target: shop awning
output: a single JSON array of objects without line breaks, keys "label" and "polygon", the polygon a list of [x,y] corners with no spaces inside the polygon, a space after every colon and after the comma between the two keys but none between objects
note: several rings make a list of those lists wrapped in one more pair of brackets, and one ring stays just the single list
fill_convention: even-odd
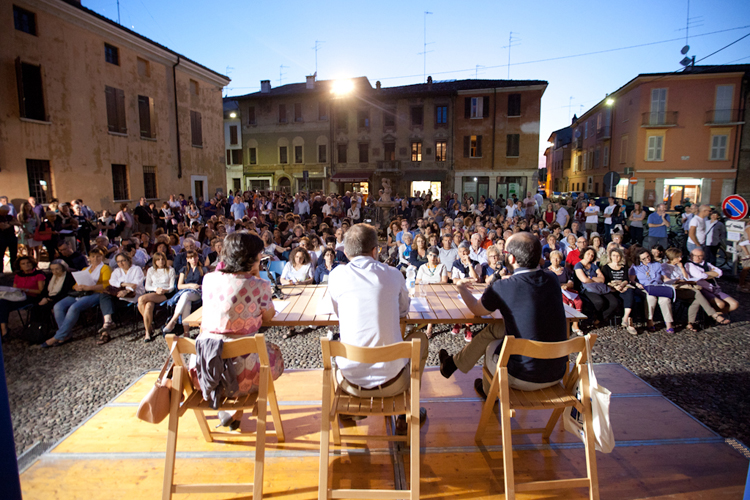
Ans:
[{"label": "shop awning", "polygon": [[373,172],[368,170],[360,171],[350,170],[352,171],[340,171],[335,174],[330,179],[335,182],[360,182],[369,181],[370,177]]}]

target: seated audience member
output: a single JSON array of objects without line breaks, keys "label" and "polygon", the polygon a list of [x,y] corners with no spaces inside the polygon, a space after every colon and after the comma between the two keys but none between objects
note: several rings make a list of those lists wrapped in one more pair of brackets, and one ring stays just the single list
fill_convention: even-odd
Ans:
[{"label": "seated audience member", "polygon": [[470,244],[465,241],[459,245],[458,252],[458,260],[455,261],[452,270],[451,279],[455,282],[461,279],[470,279],[479,282],[479,276],[477,270],[481,266],[478,262],[471,259],[470,254]]},{"label": "seated audience member", "polygon": [[187,265],[180,270],[179,275],[177,289],[177,293],[169,299],[169,305],[175,305],[174,314],[162,330],[165,334],[173,331],[178,321],[182,319],[183,334],[189,333],[189,325],[183,321],[192,313],[192,303],[201,300],[202,294],[202,284],[203,278],[206,273],[200,261],[199,254],[195,250],[191,250],[186,253],[186,257]]},{"label": "seated audience member", "polygon": [[503,261],[500,249],[494,245],[492,245],[486,250],[487,262],[480,265],[480,271],[478,274],[478,278],[480,282],[490,283],[494,276],[497,275],[496,279],[507,275],[507,271],[503,265]]},{"label": "seated audience member", "polygon": [[74,271],[79,271],[85,268],[88,264],[85,256],[78,252],[73,250],[65,240],[60,240],[58,244],[57,249],[61,259],[66,262],[68,268]]},{"label": "seated audience member", "polygon": [[[576,240],[576,248],[568,251],[566,259],[566,263],[572,270],[581,261],[582,257],[582,253],[587,247],[587,240],[583,237],[578,237]],[[599,260],[595,258],[594,261]],[[596,250],[595,253],[596,256]]]},{"label": "seated audience member", "polygon": [[408,232],[403,235],[402,243],[398,247],[398,265],[396,266],[399,270],[405,268],[407,268],[410,264],[410,258],[412,250],[413,238],[411,233]]},{"label": "seated audience member", "polygon": [[[451,357],[444,348],[439,351],[440,373],[447,379],[458,369],[467,374],[485,353],[488,345],[493,341],[511,335],[520,338],[544,342],[560,342],[568,339],[566,319],[559,282],[555,276],[538,268],[542,254],[539,239],[530,233],[522,232],[510,237],[506,244],[506,265],[514,272],[509,278],[495,281],[487,287],[479,301],[472,295],[472,291],[463,280],[458,282],[459,293],[471,312],[477,316],[486,316],[499,309],[505,319],[504,323],[492,323],[474,336],[467,346]],[[567,365],[567,358],[544,360],[518,356],[512,356],[508,364],[509,386],[526,392],[553,386],[564,377]],[[475,389],[485,400],[490,381],[477,379],[474,384]]]},{"label": "seated audience member", "polygon": [[[270,282],[259,278],[259,266],[264,244],[258,236],[236,231],[225,238],[221,258],[224,268],[219,271],[207,274],[203,282],[204,311],[199,335],[196,344],[200,351],[208,352],[213,351],[221,352],[221,348],[211,349],[212,344],[255,335],[264,321],[270,321],[275,315]],[[260,364],[257,353],[232,359],[232,365],[237,383],[237,392],[234,396],[257,393],[258,387]],[[284,372],[284,364],[280,347],[267,341],[271,377],[275,380]],[[242,410],[233,413],[219,412],[220,423],[235,430],[239,428]],[[210,378],[199,370],[197,382],[205,394],[214,390],[216,386],[209,386]],[[234,298],[240,296],[249,297],[249,301],[234,302]],[[198,365],[208,366],[208,360],[202,360]]]},{"label": "seated audience member", "polygon": [[[349,265],[337,267],[329,276],[329,289],[334,309],[339,319],[341,342],[360,347],[379,347],[417,338],[421,340],[420,378],[429,352],[428,339],[422,331],[413,331],[402,339],[399,317],[405,317],[408,312],[410,301],[403,275],[397,270],[377,260],[379,248],[377,231],[372,226],[365,224],[356,224],[345,235],[345,252],[350,260]],[[389,397],[402,393],[408,388],[410,381],[409,361],[401,359],[384,363],[366,364],[338,358],[335,373],[336,380],[344,391],[358,397]],[[397,432],[405,432],[407,427],[404,415],[397,418]],[[420,407],[420,420],[426,419],[426,411]]]},{"label": "seated audience member", "polygon": [[596,251],[590,247],[586,247],[581,253],[581,260],[573,267],[576,278],[580,284],[580,294],[585,298],[593,305],[596,317],[593,324],[597,325],[602,321],[606,321],[615,313],[619,306],[619,302],[618,298],[605,283],[605,278],[600,268],[596,263],[597,258]]},{"label": "seated audience member", "polygon": [[176,288],[176,274],[173,268],[170,266],[166,256],[163,252],[156,252],[153,257],[153,264],[148,270],[146,276],[144,289],[145,293],[138,298],[138,308],[143,319],[145,331],[144,342],[150,342],[154,339],[153,335],[153,318],[155,306],[163,302],[172,296]]},{"label": "seated audience member", "polygon": [[344,253],[343,250],[339,249],[338,246],[337,241],[335,236],[327,236],[325,240],[326,246],[328,248],[334,249],[336,253],[336,261],[345,264],[349,262]]},{"label": "seated audience member", "polygon": [[723,273],[721,269],[705,261],[705,253],[702,248],[695,248],[690,253],[690,260],[685,267],[689,280],[701,286],[701,292],[711,304],[725,315],[737,309],[740,306],[737,300],[722,291],[718,285],[709,281],[722,277]]},{"label": "seated audience member", "polygon": [[[558,279],[561,289],[563,303],[574,308],[580,312],[582,309],[582,301],[574,287],[573,273],[570,269],[563,265],[563,254],[558,250],[553,250],[549,255],[550,264],[546,269],[554,274]],[[577,335],[583,335],[583,331],[580,329],[577,321],[572,323],[572,331]]]},{"label": "seated audience member", "polygon": [[83,270],[89,273],[96,285],[74,285],[72,294],[60,300],[54,305],[53,310],[58,329],[54,336],[40,346],[46,348],[58,346],[68,341],[72,334],[72,330],[76,324],[82,312],[95,307],[99,305],[99,296],[109,285],[111,270],[104,262],[104,252],[94,247],[89,254],[89,266]]},{"label": "seated audience member", "polygon": [[205,260],[204,265],[209,271],[213,271],[216,267],[219,262],[219,258],[223,247],[223,239],[217,237],[212,240],[210,246],[212,251],[207,254]]},{"label": "seated audience member", "polygon": [[261,238],[264,243],[263,255],[269,256],[272,261],[276,261],[280,260],[280,256],[289,249],[276,245],[273,241],[273,235],[270,231],[266,230],[261,233]]},{"label": "seated audience member", "polygon": [[660,245],[656,245],[651,248],[651,258],[652,262],[661,264],[666,263],[665,252],[665,248]]},{"label": "seated audience member", "polygon": [[61,300],[69,295],[75,285],[75,281],[66,263],[61,259],[56,259],[50,263],[49,268],[52,274],[47,278],[44,288],[38,297],[40,301],[36,304],[31,316],[43,320],[52,317],[54,305]]},{"label": "seated audience member", "polygon": [[663,271],[661,263],[652,261],[652,255],[647,249],[641,249],[635,252],[635,258],[639,259],[630,267],[629,276],[631,282],[647,293],[647,305],[648,321],[647,325],[650,331],[655,331],[653,316],[658,301],[667,329],[667,333],[674,333],[673,324],[671,304],[674,297],[674,289],[664,284],[666,278]]},{"label": "seated audience member", "polygon": [[414,236],[414,243],[410,255],[410,265],[414,266],[417,270],[423,264],[427,263],[427,239],[423,234],[419,233]]},{"label": "seated audience member", "polygon": [[[4,299],[0,299],[0,328],[3,337],[8,333],[7,325],[9,318],[10,312],[31,305],[36,304],[45,286],[45,276],[43,272],[37,269],[37,264],[31,257],[25,256],[16,259],[13,267],[19,270],[14,274],[13,284],[13,288],[24,292],[26,296],[25,300],[17,301],[13,301]],[[4,256],[0,254],[0,265]]]},{"label": "seated audience member", "polygon": [[[434,246],[428,249],[427,254],[427,263],[421,265],[417,271],[416,280],[416,284],[436,284],[448,282],[448,273],[445,265],[440,263],[439,252],[438,248]],[[428,339],[432,337],[433,324],[428,324],[426,330],[426,335]]]},{"label": "seated audience member", "polygon": [[319,263],[315,270],[314,280],[315,284],[327,284],[330,272],[337,267],[340,263],[336,261],[336,251],[330,248],[326,248],[323,252],[319,261]]},{"label": "seated audience member", "polygon": [[182,250],[175,254],[173,265],[175,271],[179,273],[187,264],[187,253],[191,251],[197,251],[196,245],[195,241],[191,238],[185,238],[182,243]]},{"label": "seated audience member", "polygon": [[701,292],[701,286],[696,284],[688,279],[688,274],[682,262],[682,251],[676,248],[670,248],[665,251],[669,263],[661,265],[665,275],[675,287],[676,295],[677,299],[689,303],[688,314],[688,322],[685,328],[690,331],[697,331],[695,324],[698,311],[702,308],[706,314],[718,323],[722,325],[730,324],[730,320],[723,317],[722,313],[716,311]]},{"label": "seated audience member", "polygon": [[145,279],[142,269],[133,263],[132,257],[125,251],[116,256],[116,263],[118,267],[111,274],[108,287],[99,295],[101,311],[104,317],[104,324],[99,331],[101,335],[98,344],[104,344],[110,340],[109,333],[114,327],[113,315],[117,300],[121,300],[134,303],[144,292],[143,286]]},{"label": "seated audience member", "polygon": [[439,249],[440,257],[440,262],[444,264],[449,274],[451,273],[453,264],[458,258],[458,247],[453,244],[453,237],[449,234],[444,234],[441,238],[442,245]]},{"label": "seated audience member", "polygon": [[306,248],[302,246],[298,246],[291,251],[289,255],[289,260],[285,265],[281,275],[281,281],[282,285],[303,285],[313,283],[314,268],[311,263],[311,258]]},{"label": "seated audience member", "polygon": [[605,284],[607,284],[612,292],[616,294],[622,300],[624,307],[624,312],[622,320],[622,325],[631,335],[637,335],[638,333],[633,324],[632,318],[630,316],[637,300],[643,301],[644,295],[642,291],[632,286],[629,281],[628,274],[628,268],[625,257],[624,252],[615,245],[609,248],[612,243],[610,243],[608,252],[607,263],[601,266],[601,271],[605,278]]},{"label": "seated audience member", "polygon": [[481,264],[487,263],[487,253],[485,249],[481,247],[482,241],[482,237],[479,233],[475,233],[471,235],[470,242],[470,253],[471,259],[476,261]]},{"label": "seated audience member", "polygon": [[550,252],[556,251],[563,252],[563,245],[559,243],[554,235],[550,234],[545,238],[546,244],[542,248],[542,257],[545,262],[550,262]]}]

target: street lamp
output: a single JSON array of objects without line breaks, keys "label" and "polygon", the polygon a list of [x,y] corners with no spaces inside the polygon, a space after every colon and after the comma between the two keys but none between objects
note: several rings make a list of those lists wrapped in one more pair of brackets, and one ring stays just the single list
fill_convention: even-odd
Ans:
[{"label": "street lamp", "polygon": [[234,119],[238,115],[234,111],[229,114],[230,118]]},{"label": "street lamp", "polygon": [[611,98],[607,98],[605,102],[606,105],[611,106],[613,105],[615,101]]}]

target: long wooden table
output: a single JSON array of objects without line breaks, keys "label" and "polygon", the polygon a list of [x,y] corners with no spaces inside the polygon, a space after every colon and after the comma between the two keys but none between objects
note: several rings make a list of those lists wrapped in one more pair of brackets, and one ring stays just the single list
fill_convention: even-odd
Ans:
[{"label": "long wooden table", "polygon": [[[498,323],[504,321],[500,311],[495,311],[489,316],[477,317],[468,308],[460,296],[455,284],[438,284],[436,285],[420,285],[426,292],[425,300],[429,306],[429,310],[421,312],[411,310],[402,321],[405,324],[445,324],[466,323],[475,324]],[[289,304],[270,321],[262,323],[266,326],[338,326],[338,317],[334,314],[318,314],[318,304],[323,300],[328,288],[327,285],[283,286],[284,300]],[[569,306],[564,306],[567,320],[571,322],[583,320],[587,317]],[[202,307],[182,321],[191,326],[199,326],[202,319]],[[472,293],[481,294],[484,290],[486,285],[473,285]]]}]

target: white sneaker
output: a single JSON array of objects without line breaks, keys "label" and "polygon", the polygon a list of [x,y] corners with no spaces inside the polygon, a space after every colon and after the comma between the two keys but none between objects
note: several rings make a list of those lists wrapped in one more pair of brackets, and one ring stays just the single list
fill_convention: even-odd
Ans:
[{"label": "white sneaker", "polygon": [[326,331],[326,335],[328,340],[331,341],[333,340],[334,334],[332,330],[331,329],[327,329]]}]

